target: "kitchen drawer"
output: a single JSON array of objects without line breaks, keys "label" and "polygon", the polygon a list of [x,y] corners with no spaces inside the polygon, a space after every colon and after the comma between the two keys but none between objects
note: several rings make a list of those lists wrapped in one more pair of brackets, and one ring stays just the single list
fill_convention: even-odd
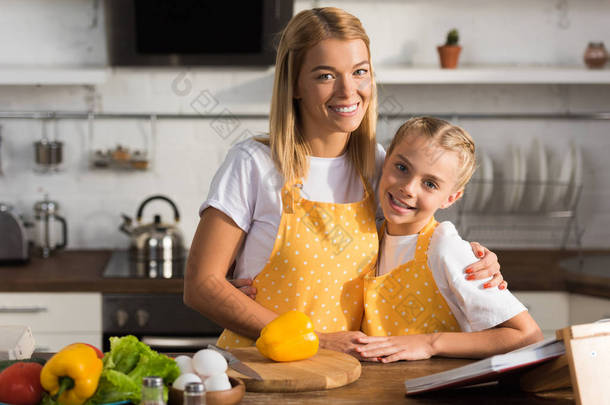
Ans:
[{"label": "kitchen drawer", "polygon": [[551,292],[543,291],[537,292],[535,291],[531,292],[512,292],[526,307],[531,315],[538,324],[540,328],[547,338],[555,335],[555,330],[563,328],[570,324],[569,295],[567,292]]},{"label": "kitchen drawer", "polygon": [[571,294],[570,301],[570,324],[574,325],[577,324],[590,323],[605,318],[610,318],[610,299],[587,296],[578,294]]},{"label": "kitchen drawer", "polygon": [[23,325],[30,326],[34,334],[45,333],[61,333],[78,331],[89,332],[101,332],[102,328],[101,319],[101,293],[0,293],[0,324],[9,325]]},{"label": "kitchen drawer", "polygon": [[35,347],[35,351],[40,352],[56,352],[70,344],[79,342],[82,343],[87,343],[95,346],[101,349],[102,347],[102,336],[101,332],[95,333],[86,333],[81,332],[77,333],[34,333]]}]

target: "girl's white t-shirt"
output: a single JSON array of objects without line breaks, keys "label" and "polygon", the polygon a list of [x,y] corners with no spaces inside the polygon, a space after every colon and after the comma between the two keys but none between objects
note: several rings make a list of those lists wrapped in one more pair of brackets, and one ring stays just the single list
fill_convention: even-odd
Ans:
[{"label": "girl's white t-shirt", "polygon": [[[478,261],[474,254],[470,245],[460,237],[454,225],[448,221],[444,221],[437,226],[431,239],[428,251],[428,264],[438,288],[445,299],[461,328],[465,332],[485,330],[496,326],[508,320],[526,309],[524,305],[507,290],[500,290],[496,288],[483,289],[483,285],[492,278],[472,281],[466,280],[465,268]],[[412,235],[396,236],[388,235],[386,230],[381,243],[379,265],[377,271],[377,276],[385,274],[414,258],[418,234]]]},{"label": "girl's white t-shirt", "polygon": [[[281,190],[283,186],[283,178],[274,165],[269,147],[253,139],[247,139],[231,148],[224,161],[212,180],[207,199],[200,208],[199,213],[211,206],[221,211],[231,218],[246,234],[244,242],[237,256],[233,278],[254,278],[264,267],[273,249],[282,213]],[[364,188],[360,177],[345,154],[335,158],[309,157],[309,174],[303,181],[302,197],[313,201],[337,203],[359,202],[364,196]],[[378,143],[376,151],[376,170],[375,181],[372,186],[376,193],[378,181],[385,156],[385,150]],[[378,211],[378,218],[383,214]]]}]

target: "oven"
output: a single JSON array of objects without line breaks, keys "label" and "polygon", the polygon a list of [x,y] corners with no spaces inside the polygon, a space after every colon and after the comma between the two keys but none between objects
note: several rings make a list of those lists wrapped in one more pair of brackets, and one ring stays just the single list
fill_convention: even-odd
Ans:
[{"label": "oven", "polygon": [[204,347],[208,344],[214,344],[223,329],[219,326],[204,317],[198,312],[187,307],[183,302],[182,294],[103,294],[102,311],[104,352],[109,350],[109,337],[132,334],[155,350],[163,352],[194,352]]},{"label": "oven", "polygon": [[[102,316],[103,350],[109,351],[109,337],[132,334],[155,350],[163,352],[194,352],[211,343],[215,343],[223,328],[206,318],[196,311],[186,306],[183,302],[183,294],[171,293],[137,294],[102,294]],[[127,251],[114,251],[104,271],[103,276],[109,278],[151,278],[153,273],[147,272],[138,272],[129,262]],[[171,278],[183,278],[184,268],[175,269],[169,273]],[[165,279],[164,272],[157,272],[156,278]]]}]

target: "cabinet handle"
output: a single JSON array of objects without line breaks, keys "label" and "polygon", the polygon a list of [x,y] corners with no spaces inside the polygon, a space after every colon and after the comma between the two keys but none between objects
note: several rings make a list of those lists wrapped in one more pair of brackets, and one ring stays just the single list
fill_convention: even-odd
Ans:
[{"label": "cabinet handle", "polygon": [[18,307],[0,306],[0,313],[21,313],[19,314],[27,313],[38,313],[47,312],[49,308],[42,306],[24,306]]}]

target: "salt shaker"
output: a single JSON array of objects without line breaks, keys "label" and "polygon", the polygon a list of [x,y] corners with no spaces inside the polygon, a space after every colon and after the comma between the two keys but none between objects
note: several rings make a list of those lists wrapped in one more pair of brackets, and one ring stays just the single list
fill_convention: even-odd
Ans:
[{"label": "salt shaker", "polygon": [[163,380],[161,377],[153,376],[144,377],[142,383],[141,400],[140,405],[166,405],[166,404],[163,398]]},{"label": "salt shaker", "polygon": [[206,395],[203,383],[197,382],[187,383],[183,392],[183,405],[206,405]]}]

